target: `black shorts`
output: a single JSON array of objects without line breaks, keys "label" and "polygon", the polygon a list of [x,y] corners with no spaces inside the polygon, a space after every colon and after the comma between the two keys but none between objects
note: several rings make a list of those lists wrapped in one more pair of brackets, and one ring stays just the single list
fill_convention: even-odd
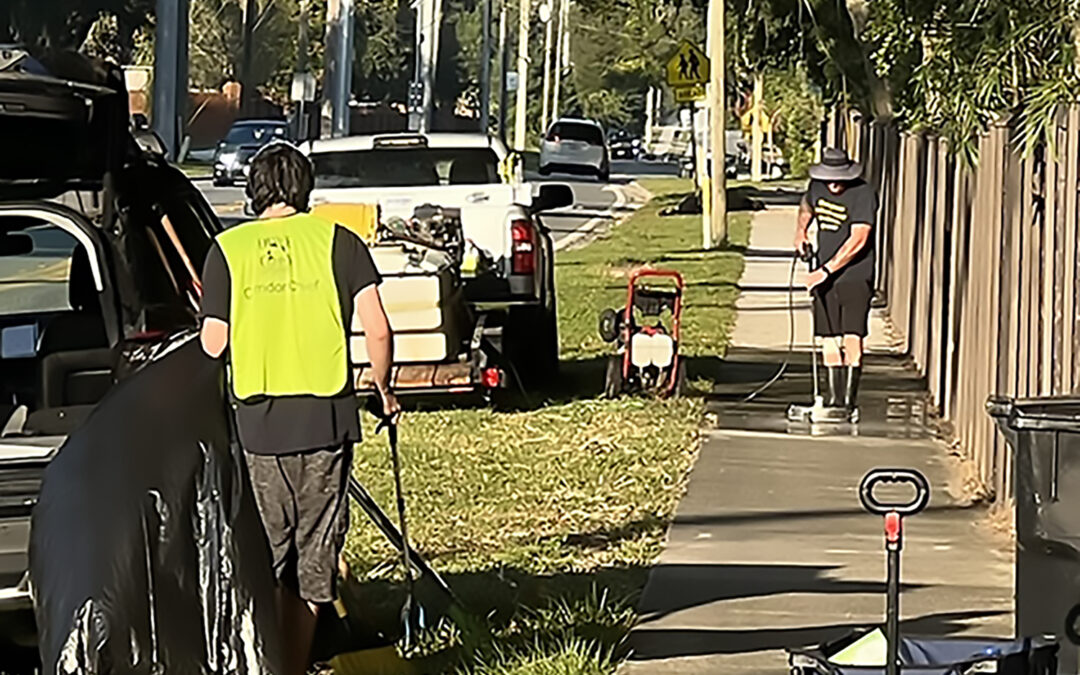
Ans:
[{"label": "black shorts", "polygon": [[865,338],[868,334],[868,320],[873,291],[870,281],[847,281],[841,278],[834,281],[828,281],[821,285],[813,295],[813,306],[815,325],[815,335],[822,337],[832,337],[844,335],[857,335]]},{"label": "black shorts", "polygon": [[351,464],[351,443],[342,447],[279,455],[261,455],[245,453],[252,485],[270,547],[274,572],[279,583],[295,591],[304,600],[315,603],[332,602],[335,598],[335,584],[339,568],[339,558],[348,529],[349,513],[346,488]]}]

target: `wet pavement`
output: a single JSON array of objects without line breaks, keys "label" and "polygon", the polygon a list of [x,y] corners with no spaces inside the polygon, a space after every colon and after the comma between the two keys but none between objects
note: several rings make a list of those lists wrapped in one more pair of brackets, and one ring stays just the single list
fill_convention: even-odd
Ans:
[{"label": "wet pavement", "polygon": [[[924,382],[914,374],[903,357],[868,355],[862,387],[858,423],[814,423],[790,420],[787,411],[792,404],[808,406],[813,402],[813,385],[810,353],[801,351],[790,354],[739,348],[730,351],[720,375],[721,379],[707,406],[710,417],[721,421],[724,429],[819,437],[826,436],[907,439],[924,439],[933,437],[933,424],[927,408]],[[748,397],[776,375],[781,365],[785,368],[782,378],[749,401]],[[819,367],[820,391],[825,391],[825,370]]]}]

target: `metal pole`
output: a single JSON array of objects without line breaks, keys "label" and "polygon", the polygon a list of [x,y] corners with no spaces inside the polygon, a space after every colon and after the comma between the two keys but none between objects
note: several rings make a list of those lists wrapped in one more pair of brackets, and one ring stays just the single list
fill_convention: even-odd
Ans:
[{"label": "metal pole", "polygon": [[419,131],[422,125],[423,102],[424,70],[425,57],[424,50],[424,34],[423,26],[425,18],[425,0],[416,0],[415,26],[414,33],[414,69],[413,78],[410,84],[408,107],[409,113],[408,126],[410,131]]},{"label": "metal pole", "polygon": [[708,107],[694,102],[690,107],[692,124],[691,131],[691,143],[696,179],[695,184],[700,195],[702,215],[703,249],[709,249],[715,244],[711,229],[712,197],[709,174],[708,149],[710,141],[709,127],[710,128]]},{"label": "metal pole", "polygon": [[655,107],[655,95],[656,89],[651,86],[647,89],[646,104],[646,121],[644,133],[644,143],[647,148],[651,146],[653,134]]},{"label": "metal pole", "polygon": [[763,126],[762,117],[763,111],[762,107],[763,91],[763,75],[760,71],[754,74],[752,118],[751,153],[751,180],[760,181],[763,177]]},{"label": "metal pole", "polygon": [[481,132],[486,134],[490,132],[491,75],[491,33],[492,11],[492,0],[484,0],[482,8],[482,22],[483,28],[481,54],[481,75],[480,128]]},{"label": "metal pole", "polygon": [[508,21],[507,10],[507,0],[500,0],[500,11],[498,44],[500,68],[499,103],[499,117],[498,128],[500,139],[505,143],[507,139],[507,110],[508,104],[507,77],[509,62],[509,52],[507,42]]},{"label": "metal pole", "polygon": [[542,20],[546,18],[545,25],[545,37],[542,68],[542,113],[540,127],[541,133],[545,133],[549,122],[551,83],[551,59],[554,21],[555,19],[551,0],[546,0],[546,4],[541,7]]},{"label": "metal pole", "polygon": [[552,123],[559,118],[561,99],[561,86],[565,55],[564,48],[564,43],[567,36],[567,14],[570,0],[555,0],[558,8],[558,21],[556,35],[553,91],[552,98],[551,119]]},{"label": "metal pole", "polygon": [[527,103],[528,52],[529,42],[530,0],[519,0],[519,27],[517,67],[518,79],[516,96],[514,149],[522,153],[526,148]]},{"label": "metal pole", "polygon": [[[902,521],[899,514],[895,513],[886,514],[887,558],[887,589],[886,630],[887,652],[886,671],[887,675],[898,675],[898,660],[900,636],[899,627],[900,599],[900,558],[902,546]],[[895,535],[890,533],[888,522],[891,517],[895,519]]]},{"label": "metal pole", "polygon": [[724,244],[728,241],[725,161],[726,149],[725,71],[725,45],[724,0],[710,0],[708,10],[708,48],[711,65],[708,97],[710,113],[711,163],[712,179],[708,182],[711,193],[710,240],[705,242],[707,248],[714,244]]},{"label": "metal pole", "polygon": [[[297,59],[295,73],[302,75],[308,72],[309,27],[308,0],[301,0],[299,6]],[[309,110],[308,102],[298,99],[295,103],[296,109],[294,114],[295,127],[294,134],[296,141],[304,141],[309,139],[310,124],[308,118]]]},{"label": "metal pole", "polygon": [[240,113],[243,117],[251,114],[255,88],[253,62],[253,35],[258,12],[255,0],[245,0],[243,7],[241,79]]},{"label": "metal pole", "polygon": [[427,62],[426,77],[424,84],[424,112],[421,122],[421,132],[426,133],[431,130],[435,105],[434,106],[435,83],[440,46],[442,10],[442,0],[431,0],[429,18],[425,28],[426,41],[428,48],[426,52]]},{"label": "metal pole", "polygon": [[349,128],[349,109],[348,104],[351,91],[351,73],[352,69],[351,52],[353,25],[352,0],[329,0],[327,22],[327,59],[326,76],[327,94],[331,108],[331,136],[336,137],[347,136]]},{"label": "metal pole", "polygon": [[176,159],[183,139],[183,119],[187,87],[187,48],[188,0],[157,0],[157,29],[155,47],[153,100],[153,128],[165,143],[170,159]]}]

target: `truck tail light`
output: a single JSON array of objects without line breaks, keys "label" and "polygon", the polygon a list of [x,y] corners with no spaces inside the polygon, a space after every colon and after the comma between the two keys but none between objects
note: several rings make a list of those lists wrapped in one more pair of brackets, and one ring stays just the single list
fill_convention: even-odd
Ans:
[{"label": "truck tail light", "polygon": [[498,368],[491,367],[483,369],[481,376],[481,382],[483,387],[487,389],[494,389],[499,387],[502,383],[502,371]]},{"label": "truck tail light", "polygon": [[537,246],[537,240],[535,228],[531,220],[514,220],[511,226],[512,248],[511,273],[516,274],[534,274],[536,270]]}]

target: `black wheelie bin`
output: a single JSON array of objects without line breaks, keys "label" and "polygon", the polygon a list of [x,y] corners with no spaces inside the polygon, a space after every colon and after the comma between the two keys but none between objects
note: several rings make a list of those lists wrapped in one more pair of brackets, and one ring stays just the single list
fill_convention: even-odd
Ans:
[{"label": "black wheelie bin", "polygon": [[1077,633],[1080,615],[1080,398],[994,399],[988,401],[987,408],[1013,450],[1016,545],[1015,568],[1015,622],[1017,635],[1056,635],[1060,646],[1058,672],[1076,675],[1080,670],[1080,637]]}]

